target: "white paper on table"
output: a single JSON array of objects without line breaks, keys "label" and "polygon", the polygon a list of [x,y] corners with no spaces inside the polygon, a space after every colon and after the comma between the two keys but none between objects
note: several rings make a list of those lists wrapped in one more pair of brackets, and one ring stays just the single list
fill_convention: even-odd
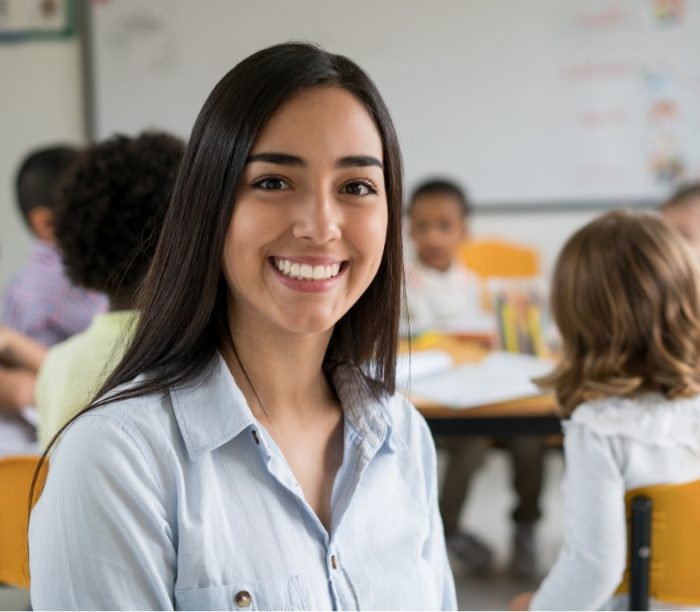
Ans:
[{"label": "white paper on table", "polygon": [[454,321],[448,324],[444,324],[440,326],[440,332],[457,334],[474,335],[491,335],[497,333],[497,321],[494,315],[487,314],[473,316],[460,320]]},{"label": "white paper on table", "polygon": [[454,364],[452,357],[447,352],[439,350],[427,350],[423,351],[417,351],[410,354],[402,354],[398,356],[396,374],[396,385],[399,390],[403,390],[408,386],[409,380],[412,381],[436,374],[450,369]]},{"label": "white paper on table", "polygon": [[467,408],[505,401],[541,395],[542,391],[530,381],[533,377],[544,375],[553,369],[554,364],[550,361],[527,355],[496,351],[480,362],[463,364],[431,375],[411,380],[410,395],[425,401],[433,402],[449,408]]}]

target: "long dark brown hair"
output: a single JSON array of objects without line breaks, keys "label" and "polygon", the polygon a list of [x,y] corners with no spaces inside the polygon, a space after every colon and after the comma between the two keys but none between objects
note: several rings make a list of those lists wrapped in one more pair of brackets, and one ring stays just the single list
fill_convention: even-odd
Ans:
[{"label": "long dark brown hair", "polygon": [[[220,80],[207,99],[195,123],[174,188],[156,251],[136,304],[141,316],[126,354],[96,395],[97,399],[71,419],[105,403],[151,394],[166,393],[172,387],[194,384],[200,380],[217,350],[230,347],[231,335],[227,313],[228,289],[221,270],[222,250],[235,203],[235,195],[254,141],[268,118],[283,103],[305,88],[323,86],[342,88],[356,97],[364,106],[378,128],[383,144],[383,163],[388,206],[388,225],[383,257],[376,276],[362,296],[335,326],[324,360],[325,372],[340,364],[350,365],[359,380],[377,396],[395,392],[395,367],[403,276],[401,233],[402,167],[399,145],[390,115],[377,89],[367,74],[348,58],[330,53],[308,43],[286,43],[263,49],[240,62]],[[118,388],[141,374],[147,375],[129,388]],[[67,424],[53,439],[41,459],[45,457]]]}]

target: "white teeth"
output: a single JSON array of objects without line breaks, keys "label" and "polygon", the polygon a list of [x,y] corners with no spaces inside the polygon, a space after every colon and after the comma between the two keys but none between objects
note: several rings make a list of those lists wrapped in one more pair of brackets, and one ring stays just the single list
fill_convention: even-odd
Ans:
[{"label": "white teeth", "polygon": [[312,279],[313,277],[313,267],[307,264],[302,264],[299,272],[299,276],[304,279]]},{"label": "white teeth", "polygon": [[308,264],[299,264],[286,259],[278,258],[274,258],[274,266],[284,275],[303,280],[312,280],[316,281],[323,280],[327,280],[338,275],[340,270],[341,264],[335,264],[312,266]]}]

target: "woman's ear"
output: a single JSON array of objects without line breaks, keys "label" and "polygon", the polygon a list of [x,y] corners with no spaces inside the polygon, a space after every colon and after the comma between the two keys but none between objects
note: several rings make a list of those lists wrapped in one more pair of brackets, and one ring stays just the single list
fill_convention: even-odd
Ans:
[{"label": "woman's ear", "polygon": [[28,216],[29,224],[37,238],[46,242],[55,244],[54,224],[54,213],[48,206],[36,206],[29,211]]}]

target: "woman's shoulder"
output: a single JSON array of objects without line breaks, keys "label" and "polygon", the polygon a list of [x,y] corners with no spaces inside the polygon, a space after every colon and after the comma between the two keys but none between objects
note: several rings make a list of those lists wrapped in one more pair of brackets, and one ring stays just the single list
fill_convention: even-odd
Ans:
[{"label": "woman's shoulder", "polygon": [[[156,457],[177,443],[176,424],[168,391],[160,393],[151,393],[134,397],[119,398],[90,409],[76,417],[63,433],[58,443],[58,450],[65,446],[70,446],[75,450],[79,449],[92,456],[125,451],[127,447],[131,447],[143,457]],[[134,382],[116,389],[113,395],[125,391],[139,382],[138,377]]]},{"label": "woman's shoulder", "polygon": [[393,395],[387,396],[384,405],[390,426],[405,448],[412,449],[419,447],[434,452],[434,443],[426,420],[416,407],[405,397],[396,391]]},{"label": "woman's shoulder", "polygon": [[[59,489],[72,490],[82,487],[82,483],[94,480],[101,481],[105,479],[119,484],[115,490],[123,492],[137,490],[129,487],[147,486],[165,499],[173,488],[172,484],[177,477],[176,464],[181,463],[182,451],[178,450],[178,438],[172,418],[168,416],[165,397],[149,395],[114,401],[91,409],[75,418],[61,434],[56,444],[51,450],[49,462],[49,477],[42,499],[47,494],[58,494]],[[83,491],[81,495],[93,495],[87,491]]]},{"label": "woman's shoulder", "polygon": [[565,430],[573,428],[582,428],[604,437],[619,437],[654,446],[687,446],[700,451],[700,396],[671,400],[658,393],[645,393],[631,397],[613,397],[585,402],[575,409],[569,421],[564,424]]}]

